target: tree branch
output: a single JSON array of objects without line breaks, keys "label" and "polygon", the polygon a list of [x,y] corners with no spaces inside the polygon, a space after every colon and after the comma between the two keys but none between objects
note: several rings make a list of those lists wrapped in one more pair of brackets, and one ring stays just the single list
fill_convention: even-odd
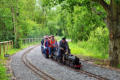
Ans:
[{"label": "tree branch", "polygon": [[109,13],[110,9],[110,5],[109,5],[103,0],[91,0],[98,3],[102,5],[105,10]]}]

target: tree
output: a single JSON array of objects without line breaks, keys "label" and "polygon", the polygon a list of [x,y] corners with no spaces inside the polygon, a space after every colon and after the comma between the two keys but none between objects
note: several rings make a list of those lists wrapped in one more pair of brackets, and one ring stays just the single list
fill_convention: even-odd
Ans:
[{"label": "tree", "polygon": [[107,24],[109,31],[109,54],[110,66],[117,67],[118,64],[120,64],[120,9],[119,11],[120,7],[120,0],[47,0],[46,4],[47,3],[50,7],[50,5],[52,6],[57,4],[61,5],[60,4],[65,1],[68,2],[72,3],[72,4],[81,6],[88,5],[88,3],[93,2],[99,3],[104,9],[106,11],[107,15]]},{"label": "tree", "polygon": [[[19,48],[21,46],[19,46],[20,44],[19,43],[21,38],[36,37],[40,37],[41,33],[43,35],[45,34],[44,31],[48,32],[46,31],[48,30],[42,29],[44,19],[42,15],[43,15],[43,13],[39,6],[37,6],[37,4],[36,0],[0,0],[0,13],[1,11],[0,16],[0,41],[1,41],[13,40],[14,42],[14,46],[15,48]],[[30,5],[30,7],[28,6],[26,5]]]},{"label": "tree", "polygon": [[109,5],[106,1],[105,3],[105,0],[92,0],[99,3],[103,6],[103,7],[107,13],[107,23],[109,31],[109,40],[110,38],[109,43],[109,52],[110,66],[118,67],[117,66],[119,63],[120,65],[120,9],[119,11],[120,7],[120,1],[118,0],[110,0],[110,4]]}]

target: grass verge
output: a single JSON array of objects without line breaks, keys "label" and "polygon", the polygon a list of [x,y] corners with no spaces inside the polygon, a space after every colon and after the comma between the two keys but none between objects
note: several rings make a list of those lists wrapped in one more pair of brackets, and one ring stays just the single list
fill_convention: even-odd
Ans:
[{"label": "grass verge", "polygon": [[0,80],[9,80],[9,74],[6,74],[6,68],[3,63],[0,62]]},{"label": "grass verge", "polygon": [[[0,56],[0,80],[11,80],[9,79],[10,75],[11,74],[7,74],[7,68],[5,67],[6,61],[8,58],[5,58],[3,54]],[[18,49],[14,48],[8,51],[7,53],[10,55],[12,55],[21,50],[28,47],[29,46],[34,45],[39,43],[33,43],[31,44],[25,44],[20,46],[22,47]]]},{"label": "grass verge", "polygon": [[84,44],[84,47],[82,41],[81,43],[77,43],[69,42],[70,50],[71,48],[71,53],[78,56],[82,56],[89,57],[97,59],[108,59],[108,54],[103,53],[98,50],[96,46],[91,47],[91,48],[87,46],[90,44]]}]

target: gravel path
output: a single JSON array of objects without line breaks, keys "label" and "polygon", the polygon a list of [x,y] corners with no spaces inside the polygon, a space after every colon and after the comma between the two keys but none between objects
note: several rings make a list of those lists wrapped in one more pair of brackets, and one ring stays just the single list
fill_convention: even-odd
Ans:
[{"label": "gravel path", "polygon": [[[29,53],[28,55],[27,53],[27,59],[34,65],[38,68],[57,80],[96,80],[95,78],[91,77],[88,76],[79,72],[75,72],[75,71],[70,69],[65,66],[63,66],[49,59],[44,58],[42,54],[41,55],[40,46],[34,49],[30,52]],[[13,56],[12,57],[11,66],[15,75],[17,79],[18,80],[41,80],[43,79],[39,79],[35,74],[31,72],[31,70],[26,67],[23,63],[21,59],[22,54],[30,48],[26,48],[28,49],[25,49],[19,52]],[[120,72],[119,72],[112,70],[104,68],[99,67],[85,62],[82,62],[83,68],[83,70],[99,75],[103,75],[102,76],[107,78],[111,80],[120,80]]]},{"label": "gravel path", "polygon": [[[112,70],[106,68],[102,68],[88,63],[84,62],[82,62],[83,66],[83,70],[93,73],[93,74],[102,75],[102,77],[105,77],[111,80],[120,80],[120,72]],[[89,66],[89,67],[88,68],[88,66]]]},{"label": "gravel path", "polygon": [[24,65],[21,59],[21,57],[25,51],[26,51],[32,47],[30,47],[28,48],[23,50],[17,53],[11,57],[12,60],[10,66],[11,64],[11,67],[16,78],[16,80],[41,80],[36,76],[35,75],[35,74],[31,72],[31,70]]},{"label": "gravel path", "polygon": [[53,77],[57,80],[97,80],[95,78],[89,77],[86,75],[82,74],[78,72],[76,72],[73,70],[66,68],[68,67],[62,66],[53,61],[49,59],[44,58],[42,54],[41,55],[40,47],[38,47],[33,50],[28,54],[27,55],[28,60],[34,64],[32,65],[38,66],[36,67],[48,74]]}]

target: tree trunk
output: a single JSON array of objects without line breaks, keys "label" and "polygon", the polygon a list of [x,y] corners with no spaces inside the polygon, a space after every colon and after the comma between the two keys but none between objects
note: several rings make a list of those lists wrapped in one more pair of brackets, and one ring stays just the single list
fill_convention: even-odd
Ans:
[{"label": "tree trunk", "polygon": [[17,36],[16,27],[16,23],[15,12],[13,7],[11,7],[12,19],[14,30],[14,42],[16,44],[14,44],[16,48],[17,44]]},{"label": "tree trunk", "polygon": [[115,2],[116,1],[112,1],[110,5],[110,12],[108,13],[107,20],[109,32],[109,39],[110,37],[109,44],[109,54],[110,66],[117,67],[118,65],[119,63],[120,65],[120,10],[119,12],[120,8],[120,4]]}]

